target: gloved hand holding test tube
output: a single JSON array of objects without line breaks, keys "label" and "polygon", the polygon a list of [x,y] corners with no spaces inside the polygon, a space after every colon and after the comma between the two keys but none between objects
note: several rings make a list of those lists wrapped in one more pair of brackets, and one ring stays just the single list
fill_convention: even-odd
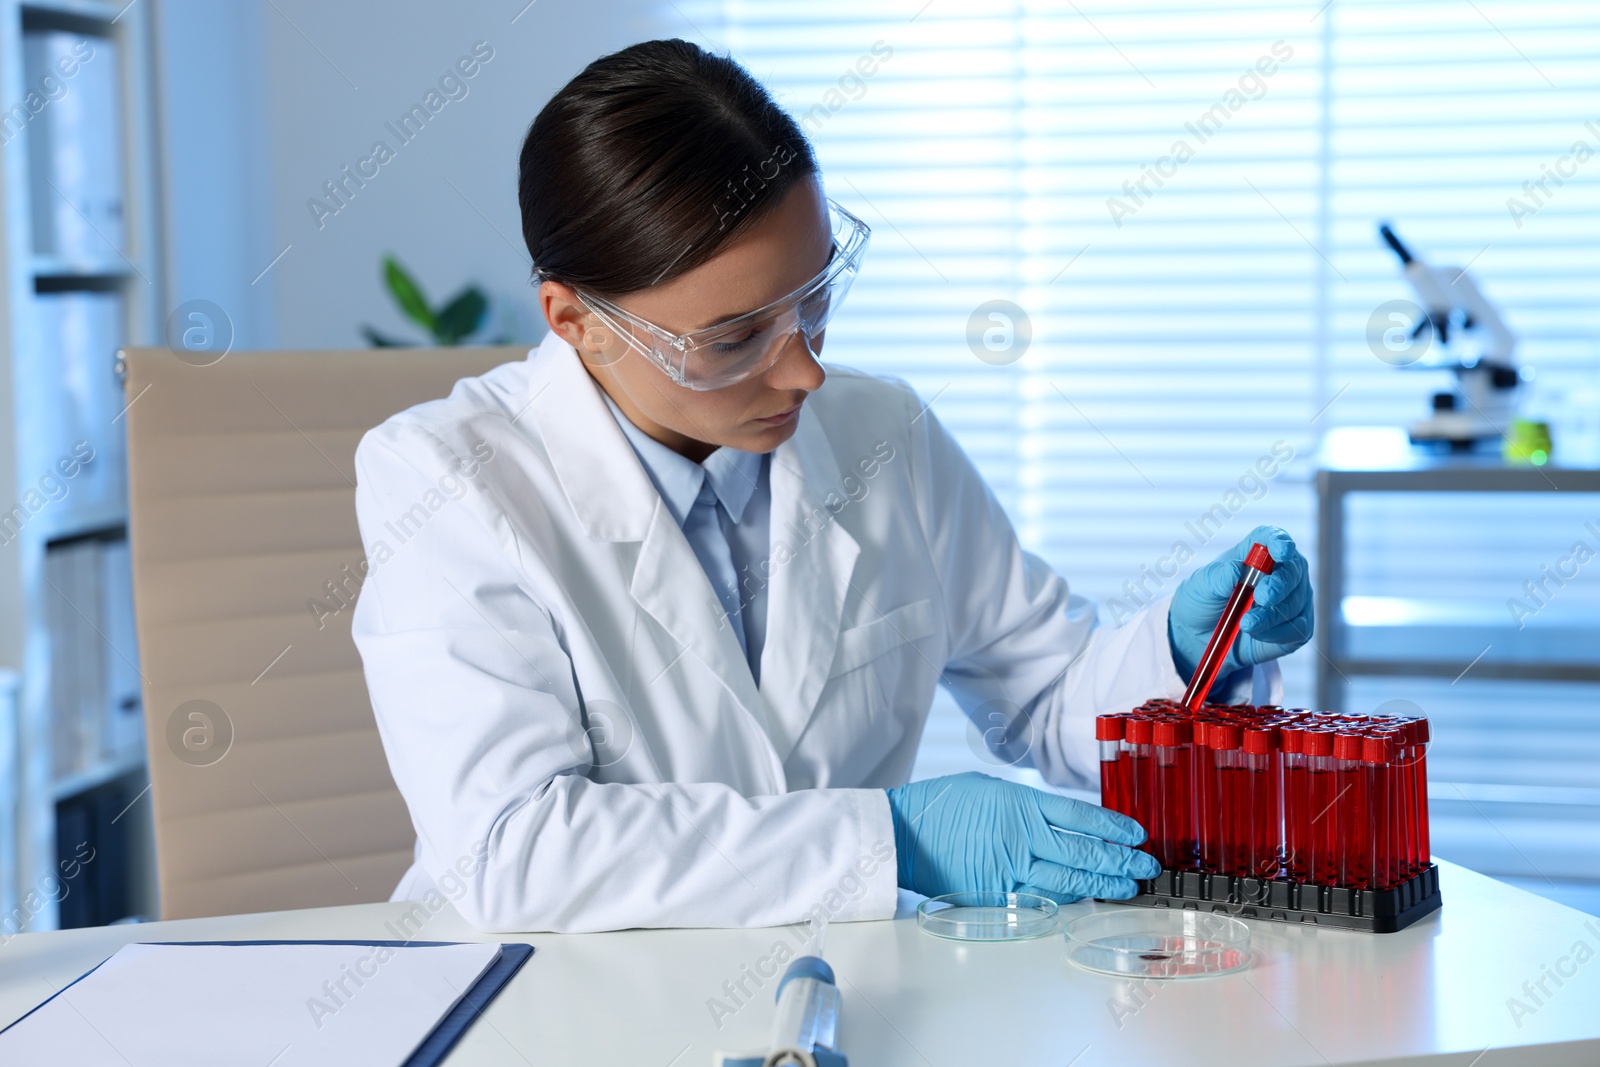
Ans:
[{"label": "gloved hand holding test tube", "polygon": [[[1228,617],[1241,575],[1253,582],[1251,600],[1244,603],[1214,664],[1208,665],[1210,676],[1199,697],[1204,701],[1210,688],[1221,685],[1224,691],[1210,695],[1228,703],[1233,685],[1228,679],[1240,671],[1290,654],[1310,640],[1313,632],[1313,598],[1307,562],[1288,533],[1277,527],[1264,525],[1254,528],[1246,538],[1184,579],[1174,594],[1168,610],[1168,636],[1173,662],[1179,676],[1193,679],[1207,650],[1216,645],[1218,614]],[[1253,551],[1267,566],[1253,578],[1247,578],[1253,568],[1244,564]]]},{"label": "gloved hand holding test tube", "polygon": [[1227,603],[1183,697],[1182,703],[1192,713],[1198,711],[1204,702],[1236,640],[1243,617],[1253,604],[1255,590],[1261,579],[1274,571],[1274,562],[1265,544],[1253,543],[1246,557],[1242,573]]}]

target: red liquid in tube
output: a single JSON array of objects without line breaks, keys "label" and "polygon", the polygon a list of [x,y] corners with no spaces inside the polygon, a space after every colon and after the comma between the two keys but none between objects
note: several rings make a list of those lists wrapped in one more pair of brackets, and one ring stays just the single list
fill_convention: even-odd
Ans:
[{"label": "red liquid in tube", "polygon": [[1333,885],[1339,881],[1342,851],[1336,800],[1339,796],[1337,767],[1333,755],[1334,735],[1329,731],[1319,729],[1304,731],[1303,742],[1307,771],[1312,880],[1320,884]]},{"label": "red liquid in tube", "polygon": [[1364,737],[1358,733],[1342,730],[1334,736],[1334,756],[1338,767],[1337,776],[1339,791],[1337,804],[1341,837],[1340,875],[1337,885],[1366,889],[1370,884],[1371,817],[1366,766],[1362,758]]},{"label": "red liquid in tube", "polygon": [[1412,779],[1413,798],[1412,802],[1416,831],[1418,869],[1431,863],[1431,844],[1429,826],[1429,812],[1427,794],[1426,749],[1431,737],[1429,721],[1424,717],[1414,721],[1412,725],[1413,748]]},{"label": "red liquid in tube", "polygon": [[1210,733],[1217,727],[1216,723],[1201,720],[1195,723],[1194,748],[1196,795],[1196,831],[1200,870],[1221,871],[1221,823],[1218,773],[1213,751],[1210,746]]},{"label": "red liquid in tube", "polygon": [[1223,873],[1238,875],[1248,874],[1250,863],[1250,832],[1248,783],[1242,757],[1242,727],[1234,722],[1212,724],[1208,736],[1217,773],[1219,817],[1219,870]]},{"label": "red liquid in tube", "polygon": [[1183,697],[1183,706],[1192,713],[1200,709],[1237,637],[1241,621],[1253,603],[1254,591],[1261,578],[1273,571],[1274,563],[1267,548],[1256,542],[1248,552],[1240,578],[1228,600]]},{"label": "red liquid in tube", "polygon": [[1366,737],[1363,742],[1363,760],[1366,764],[1371,814],[1370,878],[1373,888],[1388,888],[1399,882],[1399,853],[1397,845],[1401,829],[1395,802],[1396,798],[1394,764],[1396,746],[1394,735],[1387,732],[1379,732]]},{"label": "red liquid in tube", "polygon": [[1128,793],[1128,762],[1124,757],[1122,750],[1125,730],[1125,717],[1119,714],[1099,715],[1096,720],[1096,737],[1099,744],[1102,806],[1110,810],[1131,815]]},{"label": "red liquid in tube", "polygon": [[1407,764],[1410,758],[1408,742],[1410,732],[1403,722],[1395,729],[1384,731],[1391,735],[1394,747],[1390,776],[1391,804],[1394,816],[1394,860],[1393,867],[1396,884],[1403,882],[1418,872],[1422,867],[1413,863],[1412,856],[1415,833],[1414,818],[1410,809],[1411,796],[1407,771]]},{"label": "red liquid in tube", "polygon": [[1126,722],[1125,737],[1129,759],[1132,815],[1146,831],[1148,836],[1140,848],[1154,855],[1161,834],[1159,803],[1156,791],[1152,738],[1153,722],[1147,718],[1131,718]]},{"label": "red liquid in tube", "polygon": [[1305,882],[1311,878],[1311,814],[1309,788],[1303,745],[1304,729],[1294,724],[1281,731],[1282,747],[1284,794],[1285,862],[1287,877]]},{"label": "red liquid in tube", "polygon": [[1267,879],[1276,877],[1281,866],[1282,796],[1279,740],[1274,729],[1262,726],[1245,729],[1243,737],[1242,759],[1247,775],[1249,803],[1248,811],[1247,872],[1255,877]]},{"label": "red liquid in tube", "polygon": [[1192,723],[1184,720],[1157,721],[1152,731],[1159,793],[1162,811],[1162,835],[1156,855],[1164,869],[1191,869],[1197,860],[1194,801]]},{"label": "red liquid in tube", "polygon": [[1393,746],[1389,770],[1389,804],[1392,816],[1392,831],[1393,871],[1397,883],[1405,880],[1413,874],[1412,863],[1414,823],[1410,813],[1410,790],[1407,766],[1410,762],[1409,727],[1405,720],[1397,718],[1383,725],[1375,732],[1388,738]]}]

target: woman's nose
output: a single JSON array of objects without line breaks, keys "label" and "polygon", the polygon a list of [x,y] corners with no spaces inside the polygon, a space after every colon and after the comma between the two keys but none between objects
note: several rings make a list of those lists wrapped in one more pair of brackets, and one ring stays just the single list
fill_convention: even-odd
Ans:
[{"label": "woman's nose", "polygon": [[826,375],[819,361],[824,336],[821,332],[813,339],[808,339],[804,329],[798,329],[784,341],[776,361],[767,373],[767,382],[770,387],[782,389],[802,389],[810,393],[822,385]]}]

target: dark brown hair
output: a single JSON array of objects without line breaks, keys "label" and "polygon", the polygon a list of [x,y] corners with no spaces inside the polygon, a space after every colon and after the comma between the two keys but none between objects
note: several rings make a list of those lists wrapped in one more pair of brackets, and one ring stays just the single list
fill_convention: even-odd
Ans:
[{"label": "dark brown hair", "polygon": [[794,184],[817,173],[816,157],[801,129],[741,65],[681,39],[645,41],[594,61],[568,83],[542,109],[529,128],[520,153],[518,192],[524,239],[533,261],[535,281],[553,279],[609,297],[619,297],[672,279],[709,260],[736,235],[774,208]]}]

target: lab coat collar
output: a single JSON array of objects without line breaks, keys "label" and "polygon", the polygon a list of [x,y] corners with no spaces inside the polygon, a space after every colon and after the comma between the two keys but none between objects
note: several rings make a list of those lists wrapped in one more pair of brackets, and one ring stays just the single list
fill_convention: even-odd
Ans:
[{"label": "lab coat collar", "polygon": [[651,437],[633,423],[602,388],[600,396],[640,459],[679,526],[683,526],[705,483],[709,482],[722,506],[734,523],[742,522],[744,512],[755,492],[765,455],[720,446],[701,463],[697,463]]},{"label": "lab coat collar", "polygon": [[649,528],[658,497],[647,475],[631,451],[624,434],[604,406],[599,386],[583,367],[575,349],[552,330],[529,356],[530,368],[527,407],[571,508],[591,539],[603,541],[643,541]]},{"label": "lab coat collar", "polygon": [[661,498],[681,529],[698,498],[705,481],[705,472],[700,465],[651,437],[631,422],[602,387],[598,393],[637,455]]},{"label": "lab coat collar", "polygon": [[660,576],[702,570],[689,544],[659,496],[573,347],[552,332],[530,356],[528,408],[565,495],[591,539],[640,543],[629,589],[636,602],[721,679],[734,697],[762,727],[778,758],[771,768],[774,791],[783,791],[781,766],[810,717],[830,670],[859,545],[824,502],[842,493],[840,467],[810,401],[801,407],[796,432],[770,455],[772,552],[762,576],[768,580],[768,632],[762,654],[760,691],[707,578],[702,599],[683,597],[681,586]]}]

